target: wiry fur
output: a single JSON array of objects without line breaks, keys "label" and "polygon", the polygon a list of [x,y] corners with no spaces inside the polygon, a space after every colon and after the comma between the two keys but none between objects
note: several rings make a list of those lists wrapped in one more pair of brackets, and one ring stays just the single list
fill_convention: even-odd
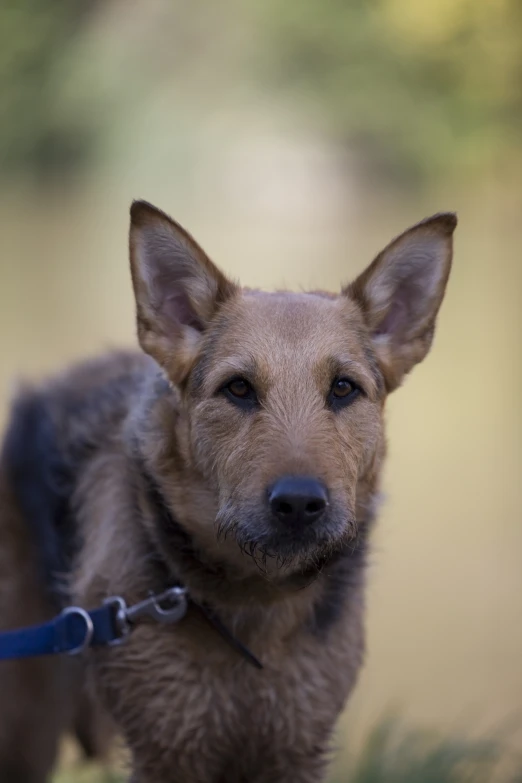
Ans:
[{"label": "wiry fur", "polygon": [[[130,746],[135,783],[316,783],[322,779],[333,726],[356,680],[364,652],[364,567],[385,451],[383,413],[386,395],[428,351],[450,267],[454,216],[435,216],[396,239],[342,295],[253,292],[226,280],[183,228],[144,202],[132,205],[131,266],[137,305],[139,339],[145,354],[121,353],[79,365],[38,388],[24,390],[15,403],[0,465],[0,628],[42,621],[67,602],[93,608],[110,595],[121,595],[131,604],[177,580],[186,584],[195,603],[210,605],[230,631],[263,662],[260,672],[226,643],[195,605],[175,627],[143,622],[122,646],[90,651],[83,663],[61,659],[0,664],[0,780],[12,783],[43,783],[51,768],[60,732],[74,726],[91,754],[109,734],[96,732],[102,703]],[[298,529],[286,527],[270,515],[266,488],[283,475],[315,476],[328,488],[329,506],[319,523]],[[246,378],[256,391],[256,405],[249,410],[237,406],[221,389],[234,376]],[[335,411],[327,405],[334,377],[349,377],[360,390],[349,406]],[[94,690],[81,691],[82,667],[87,666]]]}]

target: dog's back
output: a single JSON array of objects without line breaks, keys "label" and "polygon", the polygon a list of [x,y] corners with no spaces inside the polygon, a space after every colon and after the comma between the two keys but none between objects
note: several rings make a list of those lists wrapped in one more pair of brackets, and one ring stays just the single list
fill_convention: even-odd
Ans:
[{"label": "dog's back", "polygon": [[[0,630],[44,622],[69,602],[69,579],[72,560],[79,545],[79,533],[74,512],[74,491],[84,468],[94,454],[118,446],[126,416],[151,364],[142,354],[128,352],[113,354],[77,365],[67,372],[40,386],[23,389],[14,402],[0,462]],[[111,737],[107,720],[87,689],[82,687],[84,679],[79,662],[61,658],[2,663],[0,668],[0,780],[10,783],[42,782],[54,761],[59,734],[67,728],[75,733],[85,754],[90,757],[105,755]],[[26,750],[22,755],[18,752],[22,742]]]},{"label": "dog's back", "polygon": [[67,600],[68,573],[77,544],[77,531],[72,507],[75,486],[80,479],[82,470],[92,456],[121,442],[123,423],[144,379],[144,371],[149,361],[139,353],[114,353],[77,365],[66,373],[39,387],[24,389],[15,401],[2,455],[2,469],[12,492],[13,500],[35,547],[40,566],[41,576],[52,600],[60,605]]}]

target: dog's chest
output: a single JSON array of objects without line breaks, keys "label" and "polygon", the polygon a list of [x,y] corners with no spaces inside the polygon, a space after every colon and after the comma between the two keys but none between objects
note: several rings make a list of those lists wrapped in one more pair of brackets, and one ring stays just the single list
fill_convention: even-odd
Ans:
[{"label": "dog's chest", "polygon": [[[164,633],[153,627],[142,627],[137,630],[127,646],[114,651],[99,670],[99,679],[120,724],[133,747],[143,745],[143,753],[150,754],[150,740],[153,736],[157,755],[171,754],[188,779],[203,762],[206,770],[215,764],[216,776],[223,764],[248,768],[256,764],[265,764],[268,756],[274,759],[307,753],[309,749],[327,743],[331,729],[352,684],[360,662],[360,649],[347,650],[347,641],[342,634],[333,643],[326,644],[307,634],[288,643],[259,651],[265,668],[258,670],[218,638],[206,637],[206,649],[199,645],[196,653],[192,642],[182,633]],[[149,746],[145,748],[145,736]]]}]

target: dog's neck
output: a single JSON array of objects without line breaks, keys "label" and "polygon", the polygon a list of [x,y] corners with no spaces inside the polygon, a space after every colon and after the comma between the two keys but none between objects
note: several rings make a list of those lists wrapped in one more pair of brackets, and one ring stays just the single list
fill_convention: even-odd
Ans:
[{"label": "dog's neck", "polygon": [[256,668],[262,668],[262,663],[254,652],[262,654],[273,641],[304,628],[316,634],[324,634],[340,619],[347,604],[358,603],[362,587],[369,523],[361,526],[359,540],[348,549],[340,550],[321,566],[294,575],[283,584],[274,585],[258,577],[239,580],[231,579],[225,564],[207,561],[197,549],[188,533],[172,514],[157,482],[149,473],[143,464],[139,462],[140,477],[144,487],[149,516],[150,550],[148,560],[155,573],[155,589],[176,583],[188,588],[189,605],[205,618],[235,651]]}]

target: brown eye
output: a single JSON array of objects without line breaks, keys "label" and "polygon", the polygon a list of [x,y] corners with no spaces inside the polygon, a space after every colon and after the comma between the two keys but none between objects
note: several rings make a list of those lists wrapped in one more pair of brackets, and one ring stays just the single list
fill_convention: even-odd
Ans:
[{"label": "brown eye", "polygon": [[232,379],[222,387],[220,391],[227,397],[229,401],[239,407],[247,409],[257,408],[259,404],[255,390],[249,382],[242,378],[238,377]]},{"label": "brown eye", "polygon": [[347,378],[336,378],[333,383],[327,400],[329,407],[333,410],[341,409],[349,405],[358,397],[361,392],[360,388],[353,382]]},{"label": "brown eye", "polygon": [[348,396],[353,392],[355,388],[349,380],[345,379],[337,379],[332,388],[333,395],[337,398],[344,398]]},{"label": "brown eye", "polygon": [[242,379],[235,379],[228,384],[227,388],[230,393],[234,396],[239,398],[243,398],[247,397],[251,389],[250,385],[246,381]]}]

